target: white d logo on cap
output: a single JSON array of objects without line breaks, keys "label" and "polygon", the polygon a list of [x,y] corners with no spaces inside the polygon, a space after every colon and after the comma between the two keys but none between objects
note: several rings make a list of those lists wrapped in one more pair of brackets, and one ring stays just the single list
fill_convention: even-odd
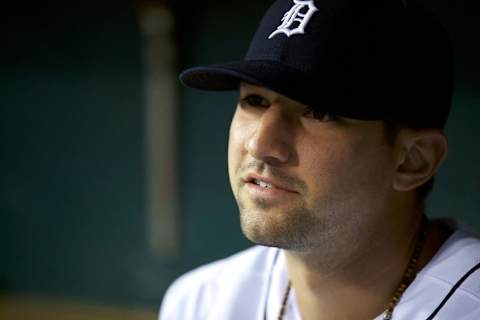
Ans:
[{"label": "white d logo on cap", "polygon": [[[318,10],[315,6],[313,1],[311,0],[304,1],[300,0],[293,0],[294,4],[290,10],[286,12],[281,20],[283,23],[267,38],[269,39],[273,38],[277,34],[283,33],[288,36],[296,34],[304,34],[306,26],[313,15]],[[300,24],[295,28],[291,28],[296,21]],[[305,8],[309,10],[305,13],[300,12]]]}]

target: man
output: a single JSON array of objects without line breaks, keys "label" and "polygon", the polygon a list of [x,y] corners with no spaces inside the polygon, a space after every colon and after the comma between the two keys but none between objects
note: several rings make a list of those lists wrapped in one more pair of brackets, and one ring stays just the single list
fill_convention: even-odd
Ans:
[{"label": "man", "polygon": [[469,320],[480,319],[480,239],[446,221],[427,221],[424,200],[432,186],[434,175],[447,155],[447,140],[442,130],[448,115],[452,93],[452,57],[448,37],[433,17],[417,2],[396,0],[322,0],[316,1],[276,0],[266,13],[255,35],[244,61],[193,68],[182,73],[181,80],[190,87],[209,90],[239,89],[239,101],[231,124],[228,155],[230,183],[238,204],[243,232],[257,246],[228,258],[199,268],[178,279],[166,293],[160,313],[160,320],[181,319],[342,319]]}]

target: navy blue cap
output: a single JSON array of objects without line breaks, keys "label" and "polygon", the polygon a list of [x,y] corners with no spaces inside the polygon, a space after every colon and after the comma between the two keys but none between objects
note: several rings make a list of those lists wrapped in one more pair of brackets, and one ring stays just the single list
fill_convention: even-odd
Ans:
[{"label": "navy blue cap", "polygon": [[241,81],[262,86],[319,110],[350,118],[373,120],[401,120],[417,127],[444,127],[450,108],[453,89],[453,64],[451,44],[447,33],[431,13],[414,0],[277,0],[270,7],[263,18],[254,36],[244,60],[191,68],[181,73],[180,79],[185,86],[205,90],[237,90]]}]

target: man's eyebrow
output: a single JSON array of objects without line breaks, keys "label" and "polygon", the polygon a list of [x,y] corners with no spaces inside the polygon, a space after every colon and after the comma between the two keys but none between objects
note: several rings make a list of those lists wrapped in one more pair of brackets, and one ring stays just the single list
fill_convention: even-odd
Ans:
[{"label": "man's eyebrow", "polygon": [[239,95],[241,96],[248,95],[257,95],[267,99],[267,92],[266,92],[260,88],[258,88],[250,86],[250,87],[241,88],[239,91]]}]

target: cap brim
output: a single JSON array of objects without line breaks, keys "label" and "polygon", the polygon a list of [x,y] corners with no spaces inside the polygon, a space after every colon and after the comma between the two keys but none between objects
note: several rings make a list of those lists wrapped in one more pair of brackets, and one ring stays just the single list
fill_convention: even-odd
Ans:
[{"label": "cap brim", "polygon": [[[341,88],[341,86],[332,87],[332,77],[313,77],[305,72],[275,61],[263,60],[244,60],[220,64],[216,64],[191,68],[186,70],[180,74],[179,78],[184,85],[191,88],[210,91],[217,91],[238,90],[241,82],[245,82],[264,87],[307,105],[319,107],[319,93],[322,97],[322,109],[328,106],[332,107],[332,103],[327,103],[328,100],[337,99],[340,94],[339,92],[335,92],[335,88]],[[339,107],[337,111],[342,111]]]},{"label": "cap brim", "polygon": [[343,116],[361,119],[375,119],[380,118],[378,114],[366,112],[357,107],[351,102],[351,96],[339,90],[345,86],[335,84],[336,81],[344,81],[336,78],[334,74],[330,73],[326,76],[313,77],[299,70],[274,61],[256,60],[246,60],[233,62],[196,67],[188,69],[181,73],[179,78],[185,86],[201,90],[218,91],[237,90],[242,81],[267,88],[307,105]]},{"label": "cap brim", "polygon": [[402,101],[400,96],[388,95],[389,91],[376,88],[368,85],[368,81],[363,82],[359,80],[355,81],[355,86],[347,81],[352,81],[352,77],[341,77],[342,73],[335,73],[328,70],[322,75],[313,76],[299,70],[275,61],[255,60],[240,61],[189,68],[180,74],[180,79],[183,84],[189,87],[202,90],[217,91],[237,90],[242,81],[272,90],[320,111],[329,112],[339,116],[356,119],[367,120],[395,119],[402,120],[402,114],[398,114],[401,107],[406,108],[413,108],[414,104],[407,104],[399,105]]},{"label": "cap brim", "polygon": [[179,78],[183,84],[189,87],[202,90],[222,91],[238,89],[240,82],[244,81],[253,84],[265,87],[282,93],[284,87],[294,79],[297,81],[307,77],[300,71],[276,62],[270,61],[256,60],[252,61],[247,60],[196,67],[188,69],[181,73]]}]

